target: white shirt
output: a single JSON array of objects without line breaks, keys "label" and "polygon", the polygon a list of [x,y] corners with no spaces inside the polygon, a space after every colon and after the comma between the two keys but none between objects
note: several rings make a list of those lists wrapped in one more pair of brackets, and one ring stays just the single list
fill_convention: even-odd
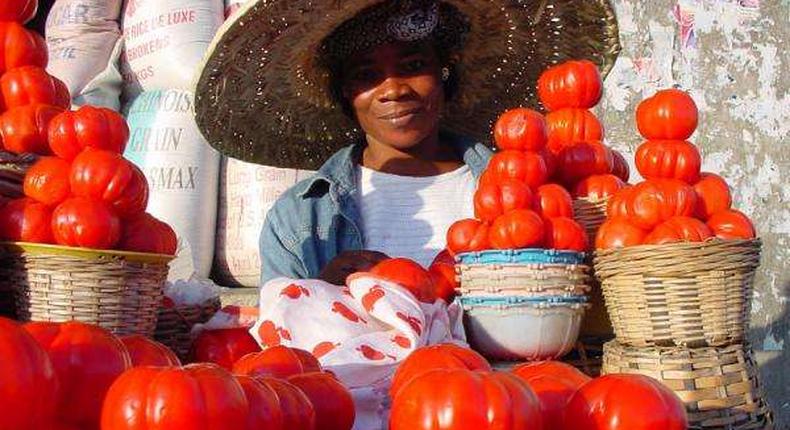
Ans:
[{"label": "white shirt", "polygon": [[473,217],[473,199],[476,181],[469,167],[465,165],[454,171],[431,177],[408,177],[379,172],[362,166],[358,167],[357,177],[359,193],[358,197],[363,233],[366,249],[383,252],[392,257],[407,257],[428,268],[434,257],[446,246],[446,231],[456,220]]}]

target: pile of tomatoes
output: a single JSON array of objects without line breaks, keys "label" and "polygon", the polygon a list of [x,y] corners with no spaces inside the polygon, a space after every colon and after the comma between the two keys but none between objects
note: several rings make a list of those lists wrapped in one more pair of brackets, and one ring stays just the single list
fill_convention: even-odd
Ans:
[{"label": "pile of tomatoes", "polygon": [[698,121],[698,111],[693,99],[685,92],[674,88],[660,91],[640,104],[637,109],[636,120],[640,134],[647,140],[637,149],[635,160],[637,169],[646,180],[632,187],[624,187],[609,200],[606,222],[600,227],[596,239],[596,248],[605,249],[647,244],[655,245],[682,242],[701,242],[712,238],[727,239],[751,239],[755,237],[755,229],[750,219],[741,212],[731,208],[732,202],[729,186],[723,178],[713,173],[701,172],[701,158],[698,148],[687,140],[695,131]]}]

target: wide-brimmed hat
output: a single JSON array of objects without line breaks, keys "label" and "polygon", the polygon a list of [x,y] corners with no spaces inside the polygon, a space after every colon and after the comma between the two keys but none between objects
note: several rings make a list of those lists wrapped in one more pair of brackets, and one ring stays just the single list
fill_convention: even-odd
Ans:
[{"label": "wide-brimmed hat", "polygon": [[[325,40],[353,18],[387,2],[379,0],[250,0],[234,17],[223,25],[210,47],[195,83],[195,113],[197,122],[209,144],[230,157],[272,166],[315,170],[336,151],[361,136],[356,123],[345,114],[330,89],[330,72],[324,63]],[[535,87],[539,74],[549,66],[570,59],[588,59],[598,64],[604,77],[611,68],[620,50],[618,31],[614,10],[608,0],[441,0],[440,5],[444,12],[463,17],[467,30],[453,66],[457,89],[447,104],[441,126],[449,131],[490,142],[491,124],[502,111],[517,106],[539,107]]]}]

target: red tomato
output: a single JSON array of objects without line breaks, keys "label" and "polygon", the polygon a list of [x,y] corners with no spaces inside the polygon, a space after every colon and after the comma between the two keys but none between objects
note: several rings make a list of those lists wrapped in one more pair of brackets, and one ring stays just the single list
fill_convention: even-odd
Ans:
[{"label": "red tomato", "polygon": [[214,363],[228,370],[233,369],[233,365],[240,359],[248,354],[261,351],[260,346],[250,334],[246,328],[234,328],[228,329],[205,330],[197,337],[192,346],[191,356],[194,362],[203,362]]},{"label": "red tomato", "polygon": [[315,412],[316,423],[320,423],[321,430],[351,430],[356,418],[354,401],[348,389],[327,373],[319,372],[313,372],[290,376],[287,380],[302,391],[308,398],[312,404]]},{"label": "red tomato", "polygon": [[726,240],[733,239],[752,239],[756,237],[755,229],[752,222],[746,215],[739,211],[730,209],[715,213],[707,220],[707,224],[711,229],[713,233],[717,238]]},{"label": "red tomato", "polygon": [[577,183],[574,189],[574,197],[579,198],[587,198],[593,200],[600,200],[614,195],[626,185],[620,178],[612,174],[603,174],[599,175],[593,175],[586,178]]},{"label": "red tomato", "polygon": [[87,149],[81,153],[73,160],[71,174],[71,184],[73,195],[81,197],[87,197],[103,201],[112,206],[121,217],[130,217],[143,213],[147,205],[149,192],[147,180],[139,168],[119,154],[112,151],[105,150]]},{"label": "red tomato", "polygon": [[544,428],[538,400],[530,388],[515,376],[502,372],[475,372],[464,369],[433,369],[414,378],[400,390],[393,401],[390,419],[390,430],[446,430],[479,429],[517,430],[540,429]]},{"label": "red tomato", "polygon": [[596,241],[595,245],[597,249],[606,249],[619,248],[643,244],[646,236],[647,232],[632,224],[625,218],[617,218],[613,219],[609,219],[600,226],[596,235]]},{"label": "red tomato", "polygon": [[38,0],[3,0],[0,4],[0,21],[11,21],[19,23],[25,23],[31,20],[36,14],[38,6]]},{"label": "red tomato", "polygon": [[[0,76],[9,70],[25,66],[37,66],[43,68],[47,67],[48,57],[47,47],[45,40],[39,35],[33,31],[28,30],[23,26],[15,22],[8,22],[0,18]],[[0,17],[4,6],[0,5]]]},{"label": "red tomato", "polygon": [[19,242],[43,243],[48,244],[54,242],[51,227],[52,209],[46,205],[29,198],[21,198],[10,201],[0,208],[0,239]]},{"label": "red tomato", "polygon": [[598,142],[603,140],[604,134],[603,127],[597,117],[587,109],[565,108],[547,114],[546,119],[546,123],[548,138],[548,147],[551,152],[555,154],[559,154],[563,148],[583,142]]},{"label": "red tomato", "polygon": [[173,351],[164,345],[141,335],[131,335],[120,338],[126,348],[131,359],[131,363],[133,367],[148,366],[181,366],[180,361]]},{"label": "red tomato", "polygon": [[66,246],[99,249],[113,249],[120,239],[121,229],[120,220],[110,207],[103,202],[81,197],[74,197],[66,200],[55,209],[52,215],[52,231],[56,243]]},{"label": "red tomato", "polygon": [[489,224],[473,219],[466,219],[455,222],[448,230],[447,235],[447,248],[451,254],[455,255],[460,253],[485,250],[489,248],[488,238]]},{"label": "red tomato", "polygon": [[124,152],[129,136],[129,128],[124,118],[119,114],[107,108],[88,106],[84,106],[76,111],[67,111],[59,115],[52,120],[49,131],[49,142],[53,152],[60,157],[71,161],[85,148],[104,149],[120,154]]},{"label": "red tomato", "polygon": [[597,378],[581,387],[570,399],[566,407],[564,424],[562,428],[584,430],[686,430],[688,426],[686,411],[683,403],[672,391],[657,381],[647,376],[638,375],[611,374]]},{"label": "red tomato", "polygon": [[36,104],[43,104],[68,109],[71,104],[69,92],[64,83],[57,78],[48,74],[44,68],[36,66],[24,66],[7,71],[0,79],[0,91],[6,109]]},{"label": "red tomato", "polygon": [[695,217],[705,220],[709,219],[714,214],[731,208],[732,200],[730,190],[728,185],[722,177],[713,173],[703,172],[700,176],[700,180],[693,186],[698,196],[697,205],[695,212]]},{"label": "red tomato", "polygon": [[582,386],[593,379],[587,376],[572,366],[561,362],[551,361],[527,363],[514,368],[511,372],[527,384],[537,396],[544,423],[544,429],[563,429],[563,418],[565,406],[572,395]]},{"label": "red tomato", "polygon": [[593,175],[606,174],[611,173],[613,165],[613,160],[612,151],[606,146],[598,142],[587,142],[577,144],[573,146],[564,148],[559,154],[560,175],[563,181],[568,184],[573,184],[580,180]]},{"label": "red tomato", "polygon": [[613,163],[612,174],[620,178],[623,182],[627,182],[630,177],[630,168],[624,156],[620,152],[616,150],[612,150],[613,158]]},{"label": "red tomato", "polygon": [[556,184],[546,184],[539,187],[535,195],[535,200],[533,204],[533,209],[545,218],[566,217],[571,219],[574,215],[571,196],[564,187]]},{"label": "red tomato", "polygon": [[516,249],[536,247],[542,247],[545,235],[545,226],[543,221],[539,215],[533,211],[524,209],[520,209],[512,211],[497,218],[491,226],[489,238],[491,245],[496,249]]},{"label": "red tomato", "polygon": [[42,155],[48,155],[52,153],[47,141],[47,134],[52,119],[62,112],[62,108],[41,104],[35,104],[11,109],[0,115],[0,138],[2,138],[2,145],[7,151],[18,154],[31,153]]},{"label": "red tomato", "polygon": [[703,222],[695,218],[683,216],[680,216],[671,218],[655,227],[644,240],[644,244],[665,244],[679,242],[702,242],[713,236],[711,229]]},{"label": "red tomato", "polygon": [[322,429],[318,424],[315,410],[309,398],[298,388],[289,382],[275,378],[265,377],[258,379],[274,390],[278,397],[280,403],[280,407],[284,420],[283,429],[318,430]]},{"label": "red tomato", "polygon": [[61,387],[57,416],[59,421],[80,428],[87,429],[98,428],[102,405],[104,397],[114,380],[131,366],[131,360],[122,342],[110,332],[97,326],[76,322],[57,323],[43,322],[26,323],[25,328],[48,353]]},{"label": "red tomato", "polygon": [[660,90],[653,96],[643,101],[638,105],[636,113],[636,122],[640,133],[648,140],[686,140],[691,136],[697,127],[698,119],[698,111],[693,99],[685,91],[674,89]]},{"label": "red tomato", "polygon": [[675,216],[692,216],[696,208],[697,202],[696,194],[691,186],[679,180],[673,179],[656,179],[645,181],[635,186],[627,203],[631,222],[638,227],[647,230],[651,230],[661,223]]},{"label": "red tomato", "polygon": [[434,289],[433,280],[429,272],[417,263],[406,258],[389,258],[378,263],[370,270],[370,274],[400,285],[410,291],[420,302],[429,303],[434,303],[436,300],[436,293]]},{"label": "red tomato", "polygon": [[49,206],[56,206],[68,198],[70,194],[69,176],[71,167],[68,162],[56,157],[42,157],[35,164],[30,167],[25,176],[23,187],[26,195],[36,200]]},{"label": "red tomato", "polygon": [[516,108],[505,112],[498,118],[494,128],[494,135],[495,141],[498,147],[503,150],[538,151],[545,147],[547,138],[546,131],[546,124],[543,115],[533,110],[525,108]]},{"label": "red tomato", "polygon": [[487,360],[478,353],[468,348],[464,348],[454,344],[444,343],[418,348],[407,357],[400,365],[394,374],[390,391],[390,395],[394,399],[399,391],[415,377],[430,370],[437,369],[463,369],[475,371],[491,371],[491,367]]},{"label": "red tomato", "polygon": [[234,374],[252,376],[252,377],[269,376],[279,378],[285,378],[294,375],[311,372],[320,372],[322,369],[318,361],[313,355],[306,351],[300,349],[283,346],[273,346],[262,351],[250,353],[242,357],[234,363],[232,369]]},{"label": "red tomato", "polygon": [[555,249],[582,252],[586,251],[589,247],[587,235],[583,227],[577,222],[571,218],[559,217],[545,219],[545,233],[544,246],[549,249]]},{"label": "red tomato", "polygon": [[541,155],[530,152],[522,152],[509,150],[496,153],[491,159],[487,168],[480,180],[480,185],[491,183],[498,183],[506,179],[513,179],[527,184],[531,189],[535,189],[546,182],[548,177],[548,171],[545,160]]},{"label": "red tomato", "polygon": [[284,427],[284,419],[282,411],[280,409],[280,401],[275,390],[264,383],[252,377],[246,376],[236,375],[235,378],[242,388],[244,392],[249,407],[247,417],[247,426],[242,428],[248,430],[262,429],[271,430],[289,430]]},{"label": "red tomato", "polygon": [[551,67],[544,71],[539,78],[537,87],[540,100],[549,112],[564,108],[581,108],[586,109],[594,107],[599,101],[602,95],[602,81],[597,65],[587,60],[567,61],[556,66]]},{"label": "red tomato", "polygon": [[510,179],[504,179],[495,184],[481,184],[475,194],[474,199],[475,216],[483,221],[490,222],[503,214],[516,209],[521,209],[528,208],[532,205],[533,197],[531,190],[525,183]]},{"label": "red tomato", "polygon": [[[201,363],[182,367],[137,367],[125,372],[113,383],[106,396],[101,416],[101,429],[106,430],[139,430],[199,428],[208,430],[231,429],[246,429],[249,406],[242,386],[229,372],[213,364]],[[141,405],[157,405],[147,407]]]},{"label": "red tomato", "polygon": [[448,251],[444,250],[436,256],[428,270],[433,280],[435,290],[437,297],[442,299],[448,304],[452,302],[456,294],[456,290],[460,285],[456,277],[455,262]]},{"label": "red tomato", "polygon": [[631,215],[630,214],[629,202],[634,191],[635,187],[627,184],[612,196],[611,196],[607,203],[607,218],[611,219],[622,218],[629,219]]},{"label": "red tomato", "polygon": [[176,234],[170,226],[147,213],[143,213],[139,215],[125,220],[120,241],[118,245],[118,249],[127,251],[158,254],[175,255],[177,250],[178,243]]},{"label": "red tomato", "polygon": [[56,410],[58,395],[58,381],[50,358],[33,337],[14,321],[0,317],[0,377],[2,381],[0,385],[0,416],[2,416],[3,429],[12,430],[51,430],[50,426]]},{"label": "red tomato", "polygon": [[547,148],[542,149],[544,150],[539,151],[539,155],[543,158],[547,168],[547,178],[553,178],[556,173],[558,167],[558,163],[557,156],[552,151]]},{"label": "red tomato", "polygon": [[696,146],[686,141],[663,140],[654,140],[643,143],[636,152],[635,159],[637,169],[645,179],[668,178],[678,179],[690,184],[696,183],[699,178],[701,162],[701,157]]}]

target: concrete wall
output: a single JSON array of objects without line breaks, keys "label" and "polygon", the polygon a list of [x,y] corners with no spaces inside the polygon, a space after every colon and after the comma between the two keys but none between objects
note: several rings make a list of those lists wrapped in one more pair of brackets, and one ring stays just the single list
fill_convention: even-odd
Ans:
[{"label": "concrete wall", "polygon": [[762,265],[757,278],[750,339],[758,353],[763,381],[780,429],[790,429],[790,312],[787,307],[790,294],[790,275],[788,268],[790,233],[790,142],[788,138],[790,130],[790,62],[786,43],[790,43],[790,1],[732,0],[613,0],[617,10],[623,51],[606,83],[604,100],[599,110],[607,130],[607,139],[613,147],[627,151],[631,159],[640,141],[633,118],[637,103],[660,88],[676,86],[690,91],[701,110],[700,127],[691,140],[699,146],[704,157],[703,170],[717,172],[726,178],[734,190],[734,205],[753,219],[764,242]]}]

